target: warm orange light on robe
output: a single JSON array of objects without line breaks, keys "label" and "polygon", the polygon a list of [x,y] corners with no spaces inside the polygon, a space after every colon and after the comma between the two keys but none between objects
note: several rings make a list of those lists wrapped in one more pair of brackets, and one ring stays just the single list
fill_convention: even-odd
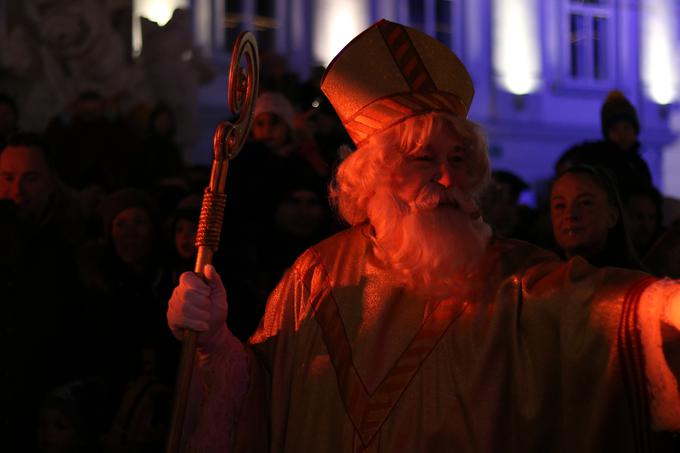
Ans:
[{"label": "warm orange light on robe", "polygon": [[[488,251],[482,277],[469,300],[424,301],[398,286],[373,258],[364,230],[352,228],[305,252],[272,295],[262,325],[250,342],[266,374],[269,413],[259,414],[259,420],[270,420],[270,451],[386,452],[473,451],[481,452],[572,451],[587,452],[643,450],[650,436],[646,385],[636,319],[638,296],[651,280],[640,273],[616,269],[595,269],[579,258],[563,264],[553,255],[525,243],[495,240]],[[238,427],[238,443],[245,446],[248,436],[263,436],[264,422]],[[252,395],[264,389],[251,388]]]},{"label": "warm orange light on robe", "polygon": [[[670,280],[649,286],[655,280],[639,272],[616,269],[596,269],[579,258],[563,263],[550,253],[521,242],[494,239],[486,255],[481,275],[474,278],[475,287],[467,299],[425,300],[399,286],[372,256],[370,243],[363,228],[354,228],[328,239],[302,255],[271,296],[263,322],[251,341],[251,351],[244,355],[235,339],[202,367],[205,403],[191,442],[199,451],[296,452],[520,452],[535,451],[622,452],[647,451],[652,438],[650,410],[668,426],[680,426],[680,415],[671,410],[659,417],[659,408],[666,409],[679,401],[677,389],[657,385],[670,376],[661,352],[650,353],[658,342],[649,340],[659,328],[658,311],[666,290],[680,292],[678,285]],[[229,360],[230,356],[250,357],[246,362]],[[239,388],[246,391],[242,405],[241,400]],[[640,332],[646,337],[643,349]],[[655,357],[646,364],[643,357]]]}]

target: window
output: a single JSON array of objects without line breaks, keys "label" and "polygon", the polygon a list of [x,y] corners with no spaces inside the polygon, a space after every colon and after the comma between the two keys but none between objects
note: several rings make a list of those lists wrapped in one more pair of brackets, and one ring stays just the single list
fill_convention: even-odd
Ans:
[{"label": "window", "polygon": [[614,59],[613,12],[612,0],[565,0],[564,5],[564,43],[562,47],[563,55],[563,74],[569,81],[582,85],[599,85],[609,83],[613,76]]}]

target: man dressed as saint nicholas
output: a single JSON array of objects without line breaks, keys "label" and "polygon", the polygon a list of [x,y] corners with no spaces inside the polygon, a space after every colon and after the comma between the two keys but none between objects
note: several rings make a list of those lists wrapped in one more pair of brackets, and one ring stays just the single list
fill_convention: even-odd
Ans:
[{"label": "man dressed as saint nicholas", "polygon": [[485,143],[478,127],[466,118],[473,96],[473,83],[462,62],[444,45],[415,29],[382,19],[357,36],[331,61],[321,86],[357,147],[340,165],[330,188],[330,198],[350,228],[314,246],[301,255],[270,296],[262,323],[246,345],[238,341],[226,327],[227,297],[219,276],[211,266],[206,267],[207,284],[191,273],[184,274],[169,303],[168,324],[179,339],[186,329],[199,330],[196,368],[186,426],[187,448],[198,451],[341,452],[645,452],[654,447],[654,431],[680,430],[680,398],[672,356],[663,351],[680,334],[680,282],[655,279],[639,271],[594,267],[577,257],[563,263],[556,255],[524,242],[495,238],[479,214],[475,200],[490,175]]}]

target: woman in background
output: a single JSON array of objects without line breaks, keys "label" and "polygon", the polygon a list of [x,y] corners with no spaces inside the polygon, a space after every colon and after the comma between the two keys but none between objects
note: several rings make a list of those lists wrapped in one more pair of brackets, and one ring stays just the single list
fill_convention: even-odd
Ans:
[{"label": "woman in background", "polygon": [[625,223],[622,206],[614,180],[603,169],[585,165],[576,165],[566,169],[557,177],[552,186],[550,198],[550,212],[553,234],[563,256],[567,259],[579,255],[595,266],[612,266],[633,269],[642,269],[643,267],[632,245]]}]

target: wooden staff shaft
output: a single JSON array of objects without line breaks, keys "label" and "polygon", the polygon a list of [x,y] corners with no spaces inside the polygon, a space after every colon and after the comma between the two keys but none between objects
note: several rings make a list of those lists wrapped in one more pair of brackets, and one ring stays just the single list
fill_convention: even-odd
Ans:
[{"label": "wooden staff shaft", "polygon": [[[252,124],[254,101],[257,91],[259,75],[259,60],[256,40],[251,32],[241,32],[234,45],[229,73],[228,100],[231,111],[239,117],[235,125],[224,120],[218,125],[213,138],[214,158],[209,185],[204,193],[196,240],[198,252],[194,271],[205,281],[204,266],[212,263],[213,255],[218,249],[226,200],[225,189],[229,160],[234,158],[240,151],[246,140]],[[186,330],[183,341],[172,415],[166,453],[177,453],[181,452],[184,423],[191,386],[197,342],[197,332]],[[241,68],[241,57],[245,57],[247,68]]]},{"label": "wooden staff shaft", "polygon": [[[175,396],[174,405],[170,427],[168,442],[168,453],[176,453],[180,451],[184,421],[186,417],[186,411],[191,387],[198,333],[191,330],[186,330],[182,343],[178,376],[175,391]],[[208,246],[203,245],[198,247],[198,252],[194,272],[205,281],[204,269],[206,264],[211,264],[214,253],[214,250]],[[204,200],[204,204],[209,201]]]},{"label": "wooden staff shaft", "polygon": [[[212,264],[213,255],[217,251],[221,230],[225,199],[224,190],[229,160],[215,160],[213,163],[211,179],[211,183],[204,194],[196,241],[198,246],[198,250],[194,272],[205,281],[204,269],[206,265]],[[175,391],[175,397],[169,434],[167,453],[176,453],[180,452],[187,406],[191,387],[197,343],[198,332],[186,330],[182,343],[179,369]],[[216,136],[220,134],[216,131]]]}]

